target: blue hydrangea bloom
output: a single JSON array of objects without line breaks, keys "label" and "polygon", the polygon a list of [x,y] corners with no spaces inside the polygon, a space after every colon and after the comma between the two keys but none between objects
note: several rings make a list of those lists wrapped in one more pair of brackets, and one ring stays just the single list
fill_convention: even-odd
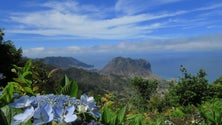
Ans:
[{"label": "blue hydrangea bloom", "polygon": [[97,118],[101,116],[101,115],[98,108],[96,107],[91,109],[90,108],[91,114],[92,114],[97,117]]},{"label": "blue hydrangea bloom", "polygon": [[53,112],[52,107],[51,105],[46,103],[47,104],[41,105],[39,105],[36,109],[34,113],[34,125],[44,124],[49,122],[53,120]]},{"label": "blue hydrangea bloom", "polygon": [[75,121],[77,119],[77,115],[75,113],[74,115],[75,107],[73,106],[69,106],[65,108],[64,117],[64,121],[65,123],[69,123]]},{"label": "blue hydrangea bloom", "polygon": [[100,117],[100,114],[98,108],[96,107],[96,103],[94,99],[94,97],[89,97],[85,94],[83,94],[80,98],[80,105],[77,106],[79,107],[77,107],[80,113],[81,112],[86,112],[88,109],[90,112],[90,113],[97,117]]},{"label": "blue hydrangea bloom", "polygon": [[83,105],[88,106],[86,107],[90,109],[96,106],[96,104],[93,97],[89,97],[85,94],[83,94],[80,98],[80,104]]},{"label": "blue hydrangea bloom", "polygon": [[64,108],[62,105],[56,105],[53,107],[54,115],[54,120],[58,122],[63,122],[63,118]]},{"label": "blue hydrangea bloom", "polygon": [[18,108],[22,108],[29,107],[33,101],[33,98],[28,96],[23,96],[17,99],[15,99],[13,103],[9,104],[10,107]]},{"label": "blue hydrangea bloom", "polygon": [[54,106],[53,111],[54,109],[54,120],[58,122],[65,123],[69,123],[75,121],[77,119],[77,115],[75,113],[74,115],[75,108],[72,104],[72,106],[63,106],[59,105],[61,106]]},{"label": "blue hydrangea bloom", "polygon": [[[33,117],[34,125],[38,125],[48,123],[52,121],[53,120],[62,123],[69,123],[74,122],[77,118],[78,111],[79,112],[83,112],[90,113],[95,116],[99,118],[100,114],[93,97],[88,97],[85,93],[81,96],[80,100],[66,95],[57,95],[49,94],[47,95],[41,95],[29,97],[30,96],[23,96],[17,99],[15,99],[13,103],[9,104],[9,106],[16,108],[25,108],[25,112],[14,116],[14,118],[15,122],[13,122],[15,125],[29,120],[29,119]],[[30,107],[32,108],[27,108]]]},{"label": "blue hydrangea bloom", "polygon": [[26,109],[24,112],[25,113],[22,113],[18,114],[13,117],[14,123],[13,121],[12,125],[17,125],[18,124],[27,122],[29,119],[33,117],[34,111],[34,109],[31,105],[31,107]]}]

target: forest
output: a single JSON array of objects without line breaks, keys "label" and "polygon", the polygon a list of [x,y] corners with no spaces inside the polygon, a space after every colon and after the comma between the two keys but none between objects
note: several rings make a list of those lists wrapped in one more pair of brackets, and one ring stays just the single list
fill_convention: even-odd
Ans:
[{"label": "forest", "polygon": [[[95,90],[87,93],[84,89],[83,91],[84,86],[80,84],[74,79],[68,77],[68,74],[55,74],[59,70],[52,66],[42,63],[41,60],[35,61],[26,57],[23,57],[21,48],[16,48],[12,41],[8,40],[4,40],[4,34],[3,30],[0,30],[0,111],[0,120],[2,125],[39,125],[43,124],[52,125],[134,125],[222,125],[222,77],[220,77],[210,84],[206,77],[207,73],[201,68],[196,74],[191,74],[182,64],[180,70],[182,74],[178,80],[174,81],[170,81],[169,86],[164,94],[159,94],[158,81],[144,79],[140,77],[135,77],[130,80],[129,88],[126,90],[131,93],[124,94],[125,90],[120,95],[113,91],[106,91],[99,93]],[[121,86],[117,89],[124,90],[124,86]],[[97,76],[95,74],[95,81]]]}]

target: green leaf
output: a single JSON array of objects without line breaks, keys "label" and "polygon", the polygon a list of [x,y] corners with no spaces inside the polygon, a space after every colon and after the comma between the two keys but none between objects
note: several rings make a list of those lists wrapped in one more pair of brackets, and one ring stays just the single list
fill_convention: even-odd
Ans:
[{"label": "green leaf", "polygon": [[13,80],[19,83],[24,84],[25,84],[25,83],[24,79],[17,78],[13,78]]},{"label": "green leaf", "polygon": [[30,71],[27,71],[23,72],[22,76],[25,78],[26,76],[32,74],[32,72]]},{"label": "green leaf", "polygon": [[115,114],[111,115],[110,120],[110,121],[109,125],[118,125],[120,124],[116,124],[117,120],[117,116],[118,115]]},{"label": "green leaf", "polygon": [[24,110],[16,108],[11,108],[7,105],[3,107],[0,109],[0,118],[1,124],[6,125],[8,125],[12,123],[13,119],[13,117],[17,114],[22,112]]},{"label": "green leaf", "polygon": [[61,89],[60,94],[68,95],[72,97],[77,97],[78,91],[78,86],[76,82],[75,81],[71,81],[70,83],[70,81],[66,75],[65,76],[64,78],[65,84]]},{"label": "green leaf", "polygon": [[25,92],[32,94],[33,94],[33,92],[31,88],[29,87],[24,87]]},{"label": "green leaf", "polygon": [[1,107],[10,103],[12,100],[14,96],[14,84],[11,82],[9,82],[7,86],[3,89],[2,95],[0,97],[0,107]]},{"label": "green leaf", "polygon": [[213,99],[212,101],[206,102],[200,106],[199,110],[201,115],[208,124],[213,124],[218,125],[222,124],[222,100],[220,99]]},{"label": "green leaf", "polygon": [[32,64],[32,60],[28,60],[30,61],[27,61],[23,69],[22,68],[23,72],[26,72],[30,70]]},{"label": "green leaf", "polygon": [[126,111],[126,106],[124,107],[118,111],[117,116],[117,124],[123,124],[124,119]]},{"label": "green leaf", "polygon": [[78,86],[76,82],[74,81],[72,81],[70,86],[71,88],[69,96],[73,97],[77,97],[78,91]]},{"label": "green leaf", "polygon": [[144,117],[140,114],[136,114],[131,116],[130,116],[126,119],[131,122],[128,124],[130,125],[145,125],[145,123],[143,121]]},{"label": "green leaf", "polygon": [[67,76],[66,74],[65,76],[65,80],[64,78],[65,82],[65,86],[66,85],[70,84],[70,81],[68,77]]},{"label": "green leaf", "polygon": [[102,115],[101,119],[102,117],[102,122],[104,122],[106,124],[110,124],[112,116],[113,117],[115,117],[111,115],[113,114],[110,108],[107,108],[109,107],[105,105],[104,108],[103,113],[102,111]]}]

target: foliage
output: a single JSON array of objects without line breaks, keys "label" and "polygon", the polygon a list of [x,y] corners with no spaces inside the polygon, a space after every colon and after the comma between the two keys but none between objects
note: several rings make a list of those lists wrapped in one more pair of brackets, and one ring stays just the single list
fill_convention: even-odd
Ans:
[{"label": "foliage", "polygon": [[0,97],[0,108],[8,104],[13,100],[14,94],[14,84],[13,83],[9,83],[4,89],[2,92],[1,96]]},{"label": "foliage", "polygon": [[209,96],[215,98],[222,98],[222,77],[220,77],[214,81],[212,85],[211,83],[209,86]]},{"label": "foliage", "polygon": [[0,45],[2,43],[4,34],[3,29],[0,28]]},{"label": "foliage", "polygon": [[129,125],[146,125],[146,121],[143,119],[145,119],[143,115],[141,114],[132,114],[134,115],[130,115],[127,117],[127,121]]},{"label": "foliage", "polygon": [[33,85],[35,86],[35,90],[42,94],[57,93],[55,92],[59,90],[56,90],[56,89],[59,83],[58,80],[61,77],[56,76],[56,74],[60,69],[47,65],[45,65],[41,60],[35,61],[37,60],[33,60],[32,63],[31,69],[32,75],[31,77]]},{"label": "foliage", "polygon": [[[8,125],[13,122],[13,118],[12,120],[13,116],[15,116],[17,114],[22,112],[22,109],[18,109],[9,107],[10,106],[6,105],[0,109],[0,118],[1,124],[6,125]],[[28,125],[28,123],[24,124],[27,125]],[[29,122],[30,124],[32,123],[30,122]]]},{"label": "foliage", "polygon": [[209,91],[209,97],[214,98],[222,98],[222,84],[209,84],[208,93]]},{"label": "foliage", "polygon": [[12,79],[16,82],[12,82],[16,84],[20,91],[20,92],[22,95],[31,94],[33,95],[34,93],[32,85],[32,80],[30,78],[32,74],[32,72],[30,70],[32,63],[32,62],[30,59],[25,65],[24,67],[19,67],[15,65],[13,66],[16,68],[12,69],[13,72],[17,74],[17,78],[14,78]]},{"label": "foliage", "polygon": [[7,84],[7,82],[11,81],[16,75],[15,73],[11,72],[11,70],[13,67],[13,65],[22,65],[21,60],[22,62],[22,49],[16,49],[16,48],[11,41],[5,41],[0,44],[0,73],[2,73],[3,74],[5,78],[0,80],[0,86],[6,86]]},{"label": "foliage", "polygon": [[138,77],[136,77],[131,80],[131,84],[140,94],[145,101],[148,101],[150,98],[152,94],[156,92],[157,86],[158,85],[157,81],[146,80],[142,78]]},{"label": "foliage", "polygon": [[182,65],[181,68],[181,72],[183,73],[183,77],[179,79],[178,84],[177,84],[171,88],[169,93],[167,96],[167,100],[165,101],[170,101],[171,105],[177,105],[177,104],[185,106],[190,104],[197,105],[202,103],[200,102],[207,100],[208,98],[208,82],[205,77],[206,75],[206,74],[202,69],[196,74],[198,75],[193,75],[187,72],[186,67],[185,69]]},{"label": "foliage", "polygon": [[116,111],[114,111],[106,105],[105,105],[101,114],[101,118],[100,121],[106,125],[124,125],[124,121],[126,113],[126,106]]},{"label": "foliage", "polygon": [[149,111],[153,111],[158,110],[156,111],[161,112],[165,109],[163,108],[166,108],[164,102],[164,97],[162,97],[158,94],[157,93],[153,95],[150,99],[147,105],[147,106],[149,110]]},{"label": "foliage", "polygon": [[201,116],[204,118],[204,122],[208,124],[209,125],[221,125],[222,123],[222,99],[214,98],[216,99],[214,99],[210,101],[208,101],[201,105],[200,106],[199,108]]},{"label": "foliage", "polygon": [[60,94],[63,94],[68,95],[72,97],[77,97],[78,91],[78,86],[76,82],[74,81],[70,81],[66,75],[65,75],[63,80],[61,80],[65,82],[63,83],[65,83],[63,87],[61,87],[60,92]]},{"label": "foliage", "polygon": [[135,93],[134,97],[135,99],[134,98],[133,103],[139,107],[144,110],[147,109],[147,104],[151,97],[156,91],[158,83],[156,82],[158,81],[147,80],[140,77],[134,77],[130,82],[132,86],[136,91],[138,95],[137,97]]},{"label": "foliage", "polygon": [[213,84],[218,84],[222,85],[222,76],[220,77],[213,82]]},{"label": "foliage", "polygon": [[[45,65],[40,62],[33,62],[32,60],[28,60],[25,64],[24,67],[19,67],[15,65],[13,66],[16,67],[11,70],[18,76],[12,79],[14,80],[13,82],[18,84],[20,90],[23,95],[26,94],[32,94],[34,95],[38,93],[42,94],[55,93],[58,91],[60,91],[61,88],[57,89],[54,88],[59,88],[55,85],[60,84],[62,84],[57,81],[59,80],[52,79],[55,72],[57,72],[59,69]],[[72,87],[78,89],[78,87],[76,86]]]},{"label": "foliage", "polygon": [[[171,125],[171,121],[167,120],[165,123],[164,120],[160,118],[158,118],[156,119],[149,120],[148,125],[169,125],[167,124]],[[173,125],[173,124],[172,123],[172,125]]]}]

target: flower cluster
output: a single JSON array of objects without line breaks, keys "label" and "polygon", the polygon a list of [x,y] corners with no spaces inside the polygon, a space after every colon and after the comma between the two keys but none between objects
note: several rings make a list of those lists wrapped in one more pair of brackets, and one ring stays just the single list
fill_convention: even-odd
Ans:
[{"label": "flower cluster", "polygon": [[48,94],[50,95],[28,96],[21,96],[20,98],[16,99],[15,99],[13,103],[9,104],[10,107],[19,108],[25,108],[25,112],[18,114],[13,117],[14,120],[12,124],[15,125],[26,122],[32,118],[34,125],[44,124],[52,121],[53,120],[57,122],[63,123],[67,123],[74,122],[77,118],[77,113],[90,113],[94,116],[99,118],[100,114],[93,97],[89,97],[85,94],[84,94],[78,99],[65,95],[58,95]]}]

